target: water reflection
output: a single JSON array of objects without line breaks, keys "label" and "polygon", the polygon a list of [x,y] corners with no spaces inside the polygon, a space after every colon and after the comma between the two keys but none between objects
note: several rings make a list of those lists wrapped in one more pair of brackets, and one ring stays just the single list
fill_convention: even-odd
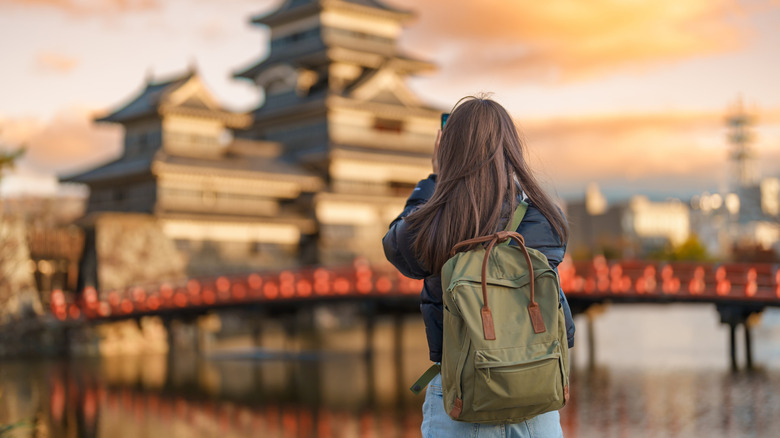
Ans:
[{"label": "water reflection", "polygon": [[[12,362],[2,366],[3,395],[0,416],[5,423],[11,419],[31,419],[31,427],[16,430],[12,436],[108,438],[143,437],[321,437],[419,437],[421,399],[400,398],[390,405],[366,398],[370,389],[351,378],[335,379],[336,375],[359,376],[362,358],[336,358],[306,361],[275,361],[262,363],[177,360],[168,374],[165,356],[131,360],[76,361],[55,363]],[[780,429],[778,413],[780,376],[776,371],[737,375],[725,371],[643,372],[597,368],[572,375],[572,402],[561,413],[566,437],[711,437],[774,436]]]},{"label": "water reflection", "polygon": [[680,372],[662,371],[612,371],[597,369],[585,374],[577,374],[574,387],[577,391],[571,405],[562,411],[562,420],[567,437],[760,437],[777,436],[780,426],[778,406],[780,395],[776,391],[780,382],[780,375],[776,372],[758,372],[750,374],[732,374],[726,371],[684,371]]},{"label": "water reflection", "polygon": [[316,360],[247,362],[243,361],[212,361],[180,356],[172,360],[165,356],[44,363],[16,362],[4,364],[0,377],[4,390],[0,418],[5,422],[13,418],[35,419],[33,427],[17,430],[13,436],[90,437],[248,437],[417,437],[421,418],[419,402],[406,403],[407,396],[384,397],[395,401],[388,405],[381,397],[367,398],[377,390],[360,378],[368,375],[365,371],[366,361],[360,357],[341,355]]},{"label": "water reflection", "polygon": [[[401,348],[393,344],[390,327],[378,329],[374,354],[366,357],[358,346],[350,350],[343,345],[364,345],[359,336],[346,332],[323,341],[325,353],[271,353],[261,350],[250,357],[213,356],[210,359],[187,354],[131,356],[67,361],[5,361],[0,365],[0,425],[28,419],[29,426],[11,431],[10,437],[90,438],[164,437],[165,438],[229,438],[229,437],[350,438],[418,437],[423,397],[415,397],[406,388],[427,365],[423,336],[405,335]],[[630,340],[599,334],[598,341],[612,340],[598,348],[601,365],[588,369],[583,365],[585,346],[575,350],[576,366],[571,381],[571,403],[560,412],[566,438],[590,438],[591,437],[777,437],[780,430],[780,371],[772,366],[750,374],[731,374],[724,354],[723,338],[698,336],[695,344],[699,363],[686,367],[691,348],[682,348],[687,338],[657,330],[659,339],[642,340],[629,333]],[[604,316],[598,329],[605,331],[627,326],[623,312],[631,315],[633,325],[641,327],[643,317],[665,327],[676,327],[674,308],[655,313],[643,310],[644,316],[622,310],[620,315]],[[771,346],[777,344],[775,325],[757,331],[762,364],[776,364]],[[663,357],[639,366],[634,358],[626,357],[632,349],[654,352],[653,346],[665,339],[666,349]],[[704,311],[687,310],[678,317],[706,328],[706,320],[715,317]],[[419,323],[408,325],[409,333],[422,333]]]}]

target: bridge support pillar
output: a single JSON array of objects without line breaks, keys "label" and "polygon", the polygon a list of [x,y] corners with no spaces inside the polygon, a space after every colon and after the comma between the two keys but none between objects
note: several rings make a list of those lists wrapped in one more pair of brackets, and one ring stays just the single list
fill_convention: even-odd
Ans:
[{"label": "bridge support pillar", "polygon": [[198,317],[189,322],[191,329],[191,347],[197,356],[203,355],[204,333],[199,324]]},{"label": "bridge support pillar", "polygon": [[[742,325],[744,332],[745,363],[745,367],[748,371],[753,369],[751,325],[746,321],[740,325]],[[730,331],[730,355],[732,371],[736,371],[739,369],[737,357],[736,338],[737,323],[729,323]]]},{"label": "bridge support pillar", "polygon": [[396,385],[396,406],[400,408],[403,404],[406,387],[404,380],[403,360],[404,358],[403,351],[404,337],[403,339],[404,323],[404,316],[399,312],[393,313],[393,348],[394,366]]},{"label": "bridge support pillar", "polygon": [[374,337],[375,333],[376,308],[372,305],[368,305],[364,307],[365,323],[365,335],[364,356],[368,364],[373,359],[375,348]]},{"label": "bridge support pillar", "polygon": [[589,370],[595,368],[596,362],[596,347],[595,324],[596,317],[606,311],[605,305],[595,304],[586,308],[583,312],[587,319],[588,366]]},{"label": "bridge support pillar", "polygon": [[752,354],[751,325],[746,321],[743,325],[744,329],[745,350],[746,368],[751,371],[753,368]]},{"label": "bridge support pillar", "polygon": [[376,309],[374,305],[369,302],[360,307],[364,317],[364,341],[363,360],[366,372],[366,399],[368,407],[374,407],[377,401],[376,384],[375,354],[376,314]]},{"label": "bridge support pillar", "polygon": [[365,340],[364,353],[366,360],[371,360],[374,354],[374,348],[375,322],[373,316],[366,317],[365,332]]},{"label": "bridge support pillar", "polygon": [[587,313],[587,321],[588,319],[587,328],[588,350],[588,368],[592,370],[595,366],[596,360],[595,337],[594,325],[595,317],[591,313]]},{"label": "bridge support pillar", "polygon": [[260,349],[263,345],[263,323],[265,319],[263,315],[259,312],[256,312],[253,318],[251,315],[248,319],[250,320],[251,329],[253,346]]},{"label": "bridge support pillar", "polygon": [[[65,358],[71,356],[72,352],[73,338],[75,329],[73,328],[65,327],[60,330],[52,331],[50,333],[55,340],[53,343],[54,346],[53,351],[55,356]],[[36,349],[39,351],[44,343],[40,341],[29,344],[23,341],[14,340],[17,349],[24,355],[34,355],[37,353]],[[37,333],[37,338],[40,339],[43,337],[41,333]],[[50,329],[44,329],[41,331],[47,331]]]},{"label": "bridge support pillar", "polygon": [[168,346],[168,354],[169,356],[173,354],[174,347],[175,343],[175,338],[173,332],[172,322],[172,318],[167,317],[163,317],[162,320],[164,328],[166,332],[166,339]]},{"label": "bridge support pillar", "polygon": [[730,351],[731,367],[732,371],[738,371],[738,366],[736,348],[736,330],[737,324],[733,322],[729,322],[730,338]]},{"label": "bridge support pillar", "polygon": [[737,326],[742,325],[744,330],[745,354],[745,367],[748,371],[753,369],[752,347],[752,340],[751,331],[764,307],[756,306],[734,305],[717,305],[717,310],[720,315],[721,322],[729,325],[730,359],[732,371],[738,371],[739,367],[737,356],[737,339],[736,332]]}]

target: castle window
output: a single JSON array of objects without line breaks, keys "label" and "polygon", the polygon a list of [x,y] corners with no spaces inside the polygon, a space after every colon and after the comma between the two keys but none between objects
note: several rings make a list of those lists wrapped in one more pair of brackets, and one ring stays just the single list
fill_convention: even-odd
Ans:
[{"label": "castle window", "polygon": [[369,42],[385,44],[393,44],[393,39],[377,35],[364,32],[340,28],[329,28],[328,31],[333,36],[356,39],[365,42]]},{"label": "castle window", "polygon": [[403,122],[399,120],[379,118],[374,119],[374,130],[384,132],[397,133],[401,133],[403,129]]}]

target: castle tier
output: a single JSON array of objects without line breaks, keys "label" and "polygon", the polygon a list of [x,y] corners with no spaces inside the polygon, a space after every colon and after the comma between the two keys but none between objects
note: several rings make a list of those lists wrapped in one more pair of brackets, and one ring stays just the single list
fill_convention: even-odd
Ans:
[{"label": "castle tier", "polygon": [[392,8],[372,0],[289,0],[269,15],[253,18],[252,23],[270,27],[271,49],[267,58],[236,73],[235,77],[251,80],[264,92],[265,100],[253,113],[252,137],[283,144],[282,159],[316,172],[328,185],[314,197],[312,206],[319,229],[318,250],[319,262],[325,264],[344,264],[359,255],[378,262],[384,260],[380,242],[389,222],[397,215],[415,183],[431,172],[430,160],[441,110],[423,104],[406,86],[405,79],[410,75],[435,69],[432,64],[402,54],[396,45],[403,25],[413,16],[410,12]]},{"label": "castle tier", "polygon": [[[88,247],[82,265],[86,285],[123,287],[107,274],[122,252],[131,251],[132,240],[122,248],[100,241],[128,237],[110,230],[138,230],[138,239],[170,241],[169,249],[163,241],[153,254],[181,255],[185,267],[182,275],[224,274],[232,272],[293,266],[299,264],[301,242],[311,240],[316,231],[316,223],[299,201],[323,189],[322,179],[296,165],[280,161],[282,146],[276,143],[238,138],[233,134],[250,125],[251,115],[228,112],[219,106],[205,88],[196,71],[190,71],[183,75],[166,81],[150,82],[128,103],[97,121],[119,123],[125,128],[123,153],[118,159],[92,170],[65,179],[86,184],[91,188],[86,217],[81,221],[87,229]],[[154,281],[157,277],[140,273],[132,281]],[[161,259],[160,263],[182,264]],[[152,227],[145,215],[152,216]],[[122,217],[108,212],[122,212]],[[129,223],[135,218],[135,229]]]}]

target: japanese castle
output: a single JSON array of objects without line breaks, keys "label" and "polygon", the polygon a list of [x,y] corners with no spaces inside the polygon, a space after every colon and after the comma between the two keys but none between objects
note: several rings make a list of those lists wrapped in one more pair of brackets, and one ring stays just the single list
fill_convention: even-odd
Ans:
[{"label": "japanese castle", "polygon": [[[288,0],[272,13],[252,18],[252,23],[270,28],[270,53],[266,58],[233,73],[237,80],[250,80],[264,93],[264,103],[247,115],[224,110],[205,87],[196,69],[166,80],[149,80],[128,102],[96,121],[122,124],[125,130],[123,154],[116,160],[66,180],[90,186],[86,223],[88,244],[100,238],[100,218],[122,214],[149,218],[168,240],[173,251],[182,257],[187,275],[292,267],[305,264],[343,265],[361,256],[374,263],[384,260],[380,240],[391,220],[398,214],[415,183],[431,172],[430,159],[441,110],[425,105],[405,85],[406,76],[434,70],[433,64],[404,55],[397,46],[398,35],[413,14],[370,0]],[[99,265],[108,255],[92,254]]]}]

